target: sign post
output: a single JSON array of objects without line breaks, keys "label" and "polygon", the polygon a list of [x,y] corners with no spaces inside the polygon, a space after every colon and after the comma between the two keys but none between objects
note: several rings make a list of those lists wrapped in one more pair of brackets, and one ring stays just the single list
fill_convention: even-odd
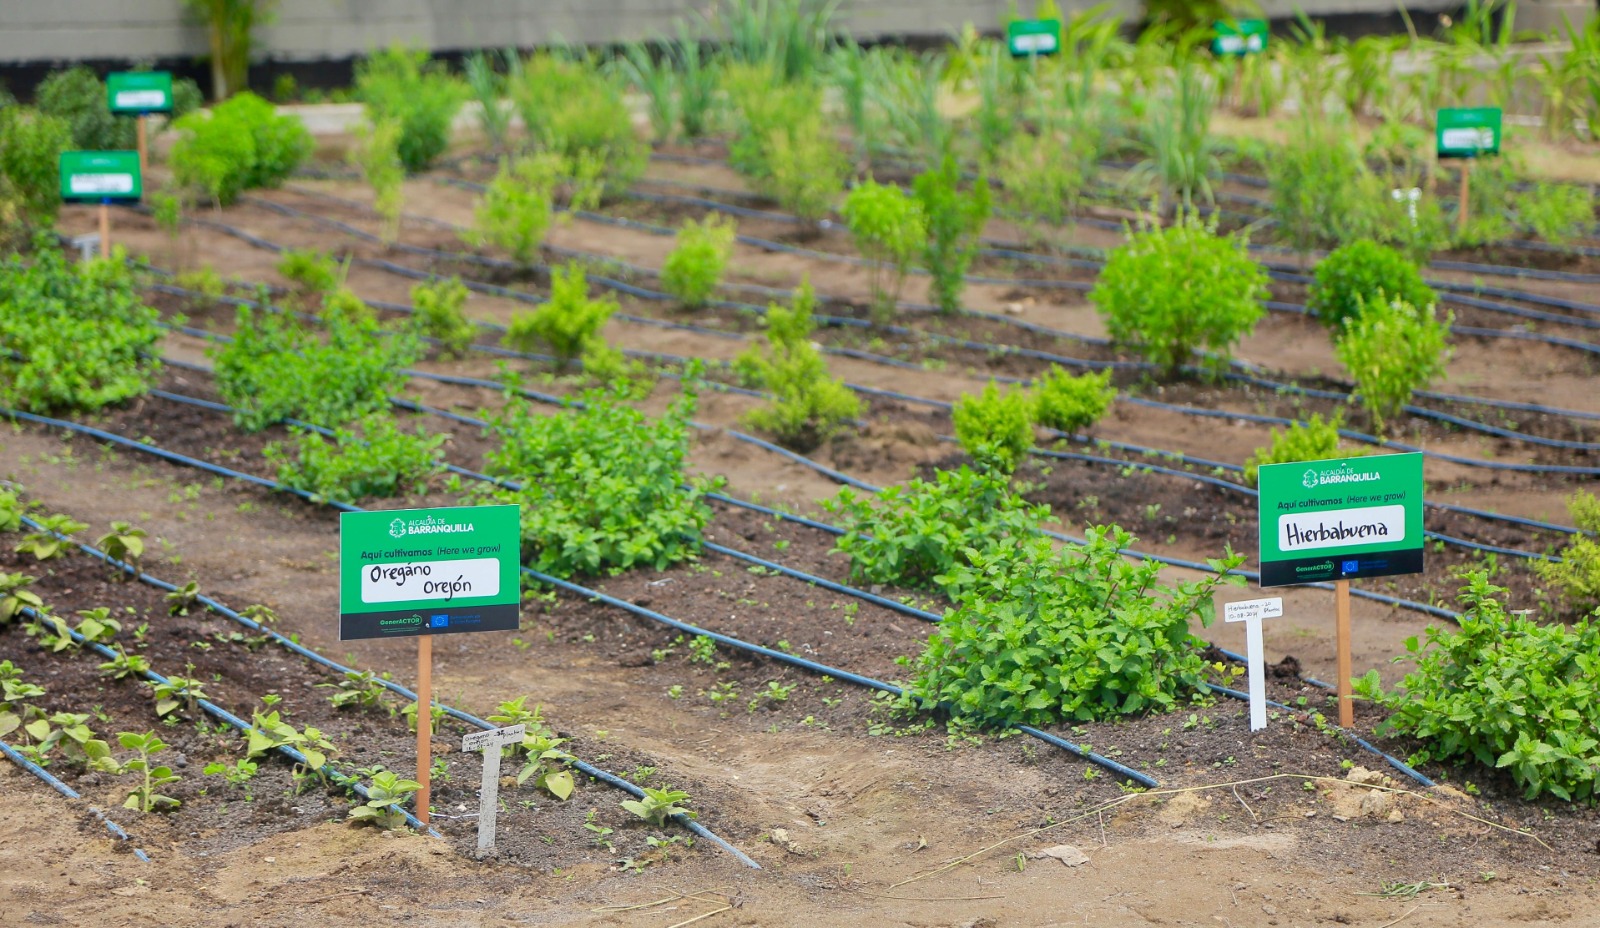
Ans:
[{"label": "sign post", "polygon": [[1061,44],[1062,24],[1059,19],[1039,19],[1027,20],[1015,19],[1007,24],[1007,41],[1009,52],[1013,58],[1028,57],[1035,65],[1039,56],[1059,54]]},{"label": "sign post", "polygon": [[173,82],[169,72],[111,72],[107,77],[108,107],[113,114],[134,116],[136,121],[137,147],[142,172],[148,172],[147,114],[172,112],[173,106]]},{"label": "sign post", "polygon": [[1473,158],[1499,154],[1502,137],[1502,109],[1495,107],[1473,107],[1469,108],[1440,108],[1436,121],[1436,149],[1439,159],[1461,159],[1461,168],[1458,217],[1458,233],[1464,230],[1469,218],[1469,181]]},{"label": "sign post", "polygon": [[482,751],[483,759],[478,826],[477,856],[481,858],[493,850],[496,838],[496,824],[501,750],[504,746],[522,743],[525,735],[525,723],[508,727],[471,733],[463,737],[462,748],[464,752]]},{"label": "sign post", "polygon": [[1339,714],[1341,727],[1352,725],[1349,579],[1415,573],[1423,570],[1423,461],[1419,452],[1333,460],[1265,465],[1259,469],[1259,530],[1261,587],[1332,581],[1335,587]]},{"label": "sign post", "polygon": [[1242,622],[1246,624],[1248,678],[1249,684],[1251,731],[1263,730],[1266,726],[1265,659],[1262,626],[1262,619],[1280,617],[1283,613],[1283,602],[1281,597],[1275,597],[1248,601],[1224,604],[1224,618],[1226,622]]},{"label": "sign post", "polygon": [[132,151],[66,151],[59,156],[60,192],[63,202],[100,203],[99,218],[100,248],[102,256],[110,255],[110,231],[109,204],[116,202],[138,202],[142,195],[142,175],[138,154]]},{"label": "sign post", "polygon": [[520,506],[498,505],[341,513],[340,526],[340,640],[418,637],[417,770],[416,818],[427,825],[430,784],[432,713],[431,685],[432,635],[518,629],[520,621]]}]

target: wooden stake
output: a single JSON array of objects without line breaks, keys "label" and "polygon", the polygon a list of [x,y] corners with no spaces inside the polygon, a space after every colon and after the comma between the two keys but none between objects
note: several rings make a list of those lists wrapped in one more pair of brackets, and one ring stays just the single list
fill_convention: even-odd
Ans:
[{"label": "wooden stake", "polygon": [[1351,631],[1350,592],[1348,579],[1335,580],[1337,674],[1337,691],[1340,727],[1350,727],[1353,723]]},{"label": "wooden stake", "polygon": [[1472,163],[1470,159],[1462,159],[1460,181],[1458,219],[1458,234],[1464,233],[1469,217],[1469,186],[1470,168]]},{"label": "wooden stake", "polygon": [[137,149],[139,154],[140,172],[140,179],[148,178],[147,118],[143,113],[135,117],[136,125]]},{"label": "wooden stake", "polygon": [[99,207],[99,245],[101,257],[109,257],[111,252],[110,229],[110,215],[108,202],[102,201]]},{"label": "wooden stake", "polygon": [[430,634],[418,637],[417,738],[417,769],[416,780],[421,786],[415,794],[415,816],[424,825],[429,824],[429,817],[431,754],[431,677],[432,647]]}]

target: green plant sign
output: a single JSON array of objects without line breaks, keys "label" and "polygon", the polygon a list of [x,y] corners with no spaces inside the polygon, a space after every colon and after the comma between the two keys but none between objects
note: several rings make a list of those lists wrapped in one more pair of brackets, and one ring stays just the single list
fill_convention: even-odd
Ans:
[{"label": "green plant sign", "polygon": [[1475,107],[1471,108],[1443,108],[1438,111],[1436,135],[1437,155],[1442,158],[1468,158],[1499,154],[1502,134],[1502,109],[1495,107]]},{"label": "green plant sign", "polygon": [[1012,20],[1007,27],[1007,40],[1010,53],[1013,57],[1031,57],[1056,54],[1060,51],[1062,24],[1059,19],[1036,19],[1034,20]]},{"label": "green plant sign", "polygon": [[171,74],[166,72],[112,72],[107,75],[106,82],[109,109],[113,114],[134,115],[171,112],[173,108],[173,84]]},{"label": "green plant sign", "polygon": [[519,625],[520,507],[515,504],[341,513],[340,526],[340,640],[421,636],[465,632],[516,630]]},{"label": "green plant sign", "polygon": [[1213,27],[1214,36],[1211,46],[1213,54],[1220,56],[1243,56],[1262,53],[1267,47],[1269,33],[1267,21],[1259,19],[1248,19],[1244,20],[1218,20]]},{"label": "green plant sign", "polygon": [[1411,453],[1267,465],[1259,467],[1260,585],[1264,587],[1422,572],[1423,566],[1423,455]]},{"label": "green plant sign", "polygon": [[61,153],[59,159],[61,199],[68,202],[137,202],[142,197],[142,180],[138,153],[134,151],[68,151]]}]

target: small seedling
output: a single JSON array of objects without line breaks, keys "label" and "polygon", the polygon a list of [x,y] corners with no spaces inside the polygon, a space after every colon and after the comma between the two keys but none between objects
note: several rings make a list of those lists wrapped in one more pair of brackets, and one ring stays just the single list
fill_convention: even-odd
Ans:
[{"label": "small seedling", "polygon": [[346,819],[352,824],[371,824],[385,830],[397,829],[405,824],[406,815],[398,806],[422,787],[416,780],[403,779],[389,770],[372,773],[367,801],[350,809]]},{"label": "small seedling", "polygon": [[163,808],[175,808],[182,804],[179,800],[157,793],[157,789],[181,779],[167,766],[153,764],[152,757],[166,749],[167,745],[153,732],[142,734],[131,732],[123,732],[118,734],[118,741],[123,747],[137,752],[138,756],[121,765],[119,772],[123,774],[132,774],[142,778],[141,784],[132,790],[124,803],[124,807],[147,813]]},{"label": "small seedling", "polygon": [[667,819],[681,813],[693,819],[697,814],[685,807],[691,801],[688,793],[678,790],[641,787],[646,796],[639,800],[621,800],[621,807],[653,826],[663,827]]}]

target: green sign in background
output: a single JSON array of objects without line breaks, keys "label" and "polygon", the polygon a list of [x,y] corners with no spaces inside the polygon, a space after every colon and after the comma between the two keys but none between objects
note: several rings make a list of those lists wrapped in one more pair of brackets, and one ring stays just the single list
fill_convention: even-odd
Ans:
[{"label": "green sign in background", "polygon": [[137,201],[142,197],[142,182],[138,153],[134,151],[69,151],[61,153],[59,160],[61,198],[69,202]]},{"label": "green sign in background", "polygon": [[340,523],[340,639],[407,637],[465,632],[517,630],[519,623],[520,581],[520,506],[497,505],[341,513]]},{"label": "green sign in background", "polygon": [[1408,453],[1334,460],[1266,465],[1258,468],[1261,587],[1421,572],[1423,556],[1423,455]]},{"label": "green sign in background", "polygon": [[1476,107],[1472,108],[1443,108],[1438,111],[1436,134],[1437,153],[1439,157],[1467,158],[1498,154],[1501,146],[1502,130],[1502,109],[1494,107]]},{"label": "green sign in background", "polygon": [[106,79],[108,105],[112,113],[121,114],[140,114],[172,111],[173,105],[173,82],[169,72],[111,72]]},{"label": "green sign in background", "polygon": [[1269,33],[1267,21],[1259,19],[1247,19],[1245,20],[1220,20],[1214,23],[1214,36],[1211,47],[1214,54],[1222,56],[1241,56],[1261,53],[1266,49]]},{"label": "green sign in background", "polygon": [[1011,20],[1007,26],[1007,37],[1010,54],[1015,57],[1028,57],[1042,55],[1053,55],[1060,51],[1062,24],[1059,19],[1036,19],[1034,20]]}]

